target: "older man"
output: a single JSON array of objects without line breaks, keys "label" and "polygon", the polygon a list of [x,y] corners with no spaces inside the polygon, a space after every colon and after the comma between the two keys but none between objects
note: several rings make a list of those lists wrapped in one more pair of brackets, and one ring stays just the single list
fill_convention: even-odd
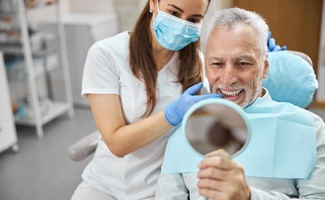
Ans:
[{"label": "older man", "polygon": [[[258,14],[237,8],[230,8],[222,11],[215,16],[209,24],[205,53],[205,69],[209,84],[211,93],[220,93],[224,98],[234,102],[244,108],[252,125],[252,140],[248,146],[246,156],[238,159],[231,159],[227,152],[220,150],[208,154],[199,164],[199,168],[195,169],[198,160],[184,143],[184,134],[178,128],[171,137],[167,146],[164,163],[158,185],[156,199],[199,199],[205,197],[215,200],[221,199],[242,200],[301,199],[325,199],[325,125],[321,118],[310,112],[287,103],[279,103],[272,100],[267,90],[262,87],[262,81],[267,75],[269,66],[267,47],[268,27],[265,22]],[[273,149],[268,149],[261,144],[271,144]],[[275,138],[274,143],[270,142],[268,138]],[[291,155],[288,157],[283,158],[283,155]],[[183,165],[185,158],[188,162]],[[257,149],[261,153],[256,153]]]}]

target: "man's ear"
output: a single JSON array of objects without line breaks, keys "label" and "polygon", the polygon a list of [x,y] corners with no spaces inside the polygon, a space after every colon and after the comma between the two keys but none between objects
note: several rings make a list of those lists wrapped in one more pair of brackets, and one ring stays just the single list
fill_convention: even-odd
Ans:
[{"label": "man's ear", "polygon": [[264,63],[263,75],[263,79],[265,79],[267,77],[269,68],[268,55],[267,53]]}]

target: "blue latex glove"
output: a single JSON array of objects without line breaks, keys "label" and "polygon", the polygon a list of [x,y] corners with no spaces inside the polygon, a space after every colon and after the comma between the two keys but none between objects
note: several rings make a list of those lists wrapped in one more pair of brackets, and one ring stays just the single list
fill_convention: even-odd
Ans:
[{"label": "blue latex glove", "polygon": [[271,33],[269,30],[268,35],[268,39],[267,43],[268,47],[268,52],[281,51],[285,50],[288,48],[285,46],[281,47],[278,45],[276,45],[275,40],[274,38],[271,38]]},{"label": "blue latex glove", "polygon": [[203,84],[202,82],[201,82],[189,88],[183,93],[179,99],[168,105],[164,107],[164,116],[168,123],[172,125],[172,126],[176,126],[181,123],[182,120],[186,112],[192,105],[201,100],[209,98],[219,98],[222,96],[219,94],[197,95],[194,95],[202,88]]}]

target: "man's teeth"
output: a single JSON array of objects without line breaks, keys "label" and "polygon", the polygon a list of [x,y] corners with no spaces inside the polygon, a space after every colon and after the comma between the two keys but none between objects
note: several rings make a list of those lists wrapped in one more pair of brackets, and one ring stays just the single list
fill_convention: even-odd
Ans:
[{"label": "man's teeth", "polygon": [[219,89],[223,96],[232,97],[237,96],[242,90],[228,91],[220,89]]}]

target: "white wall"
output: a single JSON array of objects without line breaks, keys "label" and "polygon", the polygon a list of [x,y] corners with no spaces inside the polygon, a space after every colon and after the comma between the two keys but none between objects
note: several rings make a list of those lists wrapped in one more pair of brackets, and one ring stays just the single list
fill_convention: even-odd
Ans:
[{"label": "white wall", "polygon": [[124,31],[127,30],[131,31],[132,30],[139,15],[142,10],[144,5],[147,1],[133,0],[115,0],[115,8],[119,18],[120,31]]},{"label": "white wall", "polygon": [[[128,30],[132,30],[133,27],[138,17],[144,6],[148,0],[65,0],[61,2],[61,9],[62,13],[73,12],[93,12],[91,11],[100,12],[115,12],[118,14],[120,31]],[[218,3],[216,2],[217,0],[211,0],[210,10],[212,8],[217,10],[223,8],[230,7],[233,1],[234,0],[218,0]]]},{"label": "white wall", "polygon": [[232,7],[233,3],[233,0],[217,0],[218,2],[218,8],[221,9]]},{"label": "white wall", "polygon": [[[66,0],[71,3],[66,3],[66,5],[70,7],[71,12],[78,11],[87,11],[85,10],[92,11],[113,12],[113,11],[117,12],[119,20],[120,31],[128,30],[132,30],[133,27],[138,17],[144,6],[148,0],[90,0]],[[218,6],[216,0],[212,0],[210,7],[215,9],[219,8],[223,8],[230,7],[233,1],[231,0],[218,0]]]},{"label": "white wall", "polygon": [[[100,12],[107,13],[116,12],[118,16],[120,31],[131,30],[136,21],[139,14],[147,0],[66,0],[66,2],[70,2],[62,6],[64,10],[69,10],[71,12]],[[69,8],[67,9],[67,5]]]},{"label": "white wall", "polygon": [[[78,12],[76,13],[84,12],[109,13],[116,12],[118,16],[118,22],[120,29],[119,31],[130,30],[132,29],[139,14],[147,0],[64,0],[60,2],[61,14],[73,13]],[[49,19],[55,18],[55,11],[50,7],[42,9],[36,9],[29,12],[29,17],[30,21],[37,22]]]},{"label": "white wall", "polygon": [[114,4],[115,1],[117,2],[121,0],[65,0],[68,1],[69,1],[70,7],[70,11],[75,12],[113,12],[115,11]]},{"label": "white wall", "polygon": [[316,94],[316,102],[318,102],[324,104],[325,102],[325,0],[323,0],[323,9],[322,18],[321,36],[319,50],[318,70],[318,74],[317,78],[319,82],[319,88]]}]

